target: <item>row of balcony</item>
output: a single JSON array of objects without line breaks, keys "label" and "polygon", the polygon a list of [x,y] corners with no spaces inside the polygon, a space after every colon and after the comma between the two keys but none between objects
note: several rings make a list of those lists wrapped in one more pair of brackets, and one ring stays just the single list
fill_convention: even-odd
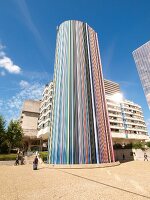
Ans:
[{"label": "row of balcony", "polygon": [[150,139],[149,138],[149,136],[148,135],[140,134],[131,134],[121,133],[111,132],[112,138],[121,138],[128,139],[126,138],[131,139],[146,140]]},{"label": "row of balcony", "polygon": [[50,97],[44,100],[43,99],[41,105],[40,110],[42,110],[44,106],[45,107],[48,103],[52,103],[53,101],[53,97],[52,96],[48,96]]}]

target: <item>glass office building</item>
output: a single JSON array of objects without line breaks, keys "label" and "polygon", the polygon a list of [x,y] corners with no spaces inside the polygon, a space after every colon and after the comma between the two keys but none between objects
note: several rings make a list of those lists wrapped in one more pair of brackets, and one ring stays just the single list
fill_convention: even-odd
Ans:
[{"label": "glass office building", "polygon": [[105,163],[114,161],[113,149],[112,144],[112,139],[110,133],[110,129],[105,96],[102,69],[100,57],[98,40],[96,32],[88,25],[79,21],[66,21],[57,28],[57,34],[55,58],[54,79],[54,104],[53,121],[51,147],[49,150],[50,159],[49,163],[60,164],[72,164]]},{"label": "glass office building", "polygon": [[143,45],[134,51],[133,50],[133,55],[136,65],[138,72],[143,88],[145,94],[149,107],[150,110],[150,41],[149,41]]}]

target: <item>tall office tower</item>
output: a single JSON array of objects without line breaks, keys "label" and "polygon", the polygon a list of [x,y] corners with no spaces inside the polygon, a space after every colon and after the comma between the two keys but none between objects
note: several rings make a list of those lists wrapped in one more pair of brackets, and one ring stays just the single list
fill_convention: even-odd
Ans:
[{"label": "tall office tower", "polygon": [[149,41],[143,45],[134,51],[133,50],[133,55],[136,65],[138,72],[143,88],[145,94],[149,107],[150,110],[150,41]]},{"label": "tall office tower", "polygon": [[104,90],[104,86],[101,62],[100,57],[98,40],[96,32],[88,25],[79,21],[66,21],[60,25],[57,30],[57,36],[55,58],[54,81],[54,105],[52,139],[52,145],[49,150],[51,163],[61,164],[100,163],[105,163],[114,161],[114,157],[112,145],[112,139],[110,134],[110,130]]}]

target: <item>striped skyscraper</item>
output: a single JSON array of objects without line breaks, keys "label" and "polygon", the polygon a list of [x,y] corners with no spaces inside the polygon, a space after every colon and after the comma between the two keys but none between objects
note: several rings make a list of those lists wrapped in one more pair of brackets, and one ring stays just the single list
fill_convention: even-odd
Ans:
[{"label": "striped skyscraper", "polygon": [[110,130],[104,90],[104,86],[100,56],[98,40],[96,32],[88,25],[79,21],[66,21],[60,25],[57,30],[57,36],[55,58],[54,81],[54,104],[53,123],[52,132],[51,149],[49,149],[50,159],[50,163],[62,164],[101,163],[113,162],[114,158],[112,144],[112,139],[110,134]]}]

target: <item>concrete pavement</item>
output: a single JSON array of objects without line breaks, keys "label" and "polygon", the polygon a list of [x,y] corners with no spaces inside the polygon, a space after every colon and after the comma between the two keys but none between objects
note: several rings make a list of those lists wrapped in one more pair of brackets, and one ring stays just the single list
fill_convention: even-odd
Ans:
[{"label": "concrete pavement", "polygon": [[32,170],[32,165],[14,166],[4,165],[0,165],[0,200],[42,200],[61,199],[68,200],[72,199],[77,200],[88,200],[86,199],[95,200],[133,200],[131,199],[139,200],[150,199],[150,162],[136,161],[131,161],[133,162],[124,163],[118,166],[112,167],[103,168],[77,169],[63,169],[48,167],[48,165],[42,164],[39,166],[39,170],[35,171]]}]

